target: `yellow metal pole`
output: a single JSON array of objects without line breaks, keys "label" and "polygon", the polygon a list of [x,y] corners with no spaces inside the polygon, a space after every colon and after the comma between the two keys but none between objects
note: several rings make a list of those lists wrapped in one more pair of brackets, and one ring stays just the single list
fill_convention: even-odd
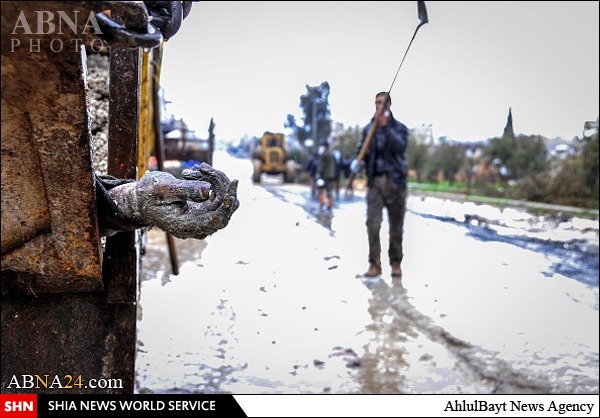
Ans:
[{"label": "yellow metal pole", "polygon": [[[140,108],[138,155],[138,178],[141,178],[149,168],[149,160],[151,155],[154,150],[155,138],[155,127],[153,121],[154,114],[152,89],[153,87],[153,77],[154,71],[151,57],[152,51],[144,51],[142,54],[142,76],[140,90]],[[158,48],[162,48],[161,44]]]}]

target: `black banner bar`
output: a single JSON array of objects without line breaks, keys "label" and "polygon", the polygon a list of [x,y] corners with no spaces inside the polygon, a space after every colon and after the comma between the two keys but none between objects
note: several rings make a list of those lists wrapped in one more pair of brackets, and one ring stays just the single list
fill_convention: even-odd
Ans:
[{"label": "black banner bar", "polygon": [[163,417],[167,416],[182,417],[197,417],[201,415],[236,417],[247,417],[233,396],[225,394],[210,395],[174,394],[97,395],[50,395],[38,394],[37,399],[37,418],[104,417],[111,413],[117,413],[121,416],[152,417]]}]

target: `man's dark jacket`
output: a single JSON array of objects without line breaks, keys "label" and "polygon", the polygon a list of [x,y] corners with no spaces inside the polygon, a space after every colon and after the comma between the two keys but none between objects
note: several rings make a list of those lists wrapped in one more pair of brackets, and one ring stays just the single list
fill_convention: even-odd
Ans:
[{"label": "man's dark jacket", "polygon": [[[369,147],[364,157],[365,166],[367,177],[367,185],[371,186],[374,179],[375,175],[380,173],[376,172],[376,159],[378,154],[383,160],[383,166],[380,165],[380,169],[382,168],[397,186],[406,186],[407,180],[407,166],[405,160],[405,154],[408,144],[409,131],[407,127],[392,116],[386,126],[378,126],[372,139]],[[358,155],[372,124],[374,119],[372,118],[370,122],[363,128],[361,141],[358,145],[356,154]]]}]

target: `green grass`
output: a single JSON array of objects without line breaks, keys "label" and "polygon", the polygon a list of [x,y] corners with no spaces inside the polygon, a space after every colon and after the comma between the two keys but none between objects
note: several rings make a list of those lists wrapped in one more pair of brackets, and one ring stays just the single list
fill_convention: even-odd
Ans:
[{"label": "green grass", "polygon": [[441,197],[451,199],[486,204],[503,208],[508,207],[519,207],[531,213],[536,214],[576,216],[583,218],[595,220],[599,218],[599,213],[597,209],[571,207],[563,205],[557,205],[511,199],[507,198],[477,194],[477,191],[472,189],[470,193],[466,193],[467,188],[465,184],[455,182],[452,186],[449,182],[427,183],[421,183],[409,182],[409,189],[414,192],[434,195],[438,194]]},{"label": "green grass", "polygon": [[424,191],[435,192],[462,193],[466,192],[466,185],[460,183],[456,183],[451,184],[446,181],[435,183],[423,183],[409,182],[409,186],[411,189]]}]

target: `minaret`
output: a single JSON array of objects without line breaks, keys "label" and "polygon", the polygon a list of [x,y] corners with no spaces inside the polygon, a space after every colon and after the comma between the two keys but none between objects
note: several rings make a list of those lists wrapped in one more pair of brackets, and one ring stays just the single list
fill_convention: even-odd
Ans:
[{"label": "minaret", "polygon": [[511,107],[509,107],[509,111],[505,128],[504,129],[503,136],[504,138],[508,137],[510,138],[514,138],[514,131],[513,126],[512,111]]}]

